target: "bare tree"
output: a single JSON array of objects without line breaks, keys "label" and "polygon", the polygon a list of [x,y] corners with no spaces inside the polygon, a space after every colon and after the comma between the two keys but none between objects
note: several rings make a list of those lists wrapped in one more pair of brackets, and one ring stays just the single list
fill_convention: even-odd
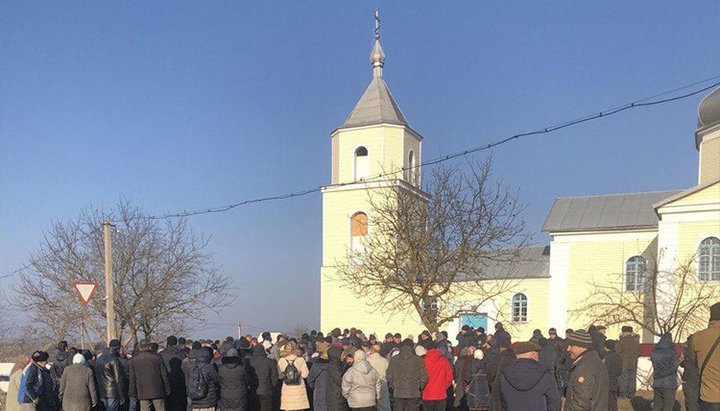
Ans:
[{"label": "bare tree", "polygon": [[[432,169],[423,192],[402,180],[389,181],[382,187],[370,190],[369,234],[364,237],[361,249],[349,250],[347,260],[336,261],[338,277],[346,287],[382,313],[406,313],[409,307],[413,307],[429,330],[436,333],[442,325],[468,312],[473,312],[484,303],[506,292],[518,282],[510,268],[520,255],[520,250],[530,242],[521,215],[525,207],[519,202],[516,194],[509,191],[502,182],[491,179],[491,160],[480,163],[469,162],[466,171],[459,168],[436,167]],[[498,267],[508,268],[500,276]],[[473,303],[461,303],[471,299]]]},{"label": "bare tree", "polygon": [[[33,322],[45,325],[56,338],[78,338],[81,320],[87,325],[89,336],[99,339],[105,337],[104,249],[102,231],[102,222],[108,220],[116,223],[117,231],[113,233],[113,258],[115,306],[119,334],[125,339],[154,338],[173,332],[184,331],[193,320],[202,320],[205,310],[216,310],[231,303],[234,299],[229,293],[231,285],[227,277],[214,267],[212,259],[206,251],[207,240],[192,234],[184,219],[166,220],[145,219],[140,209],[122,201],[111,213],[93,209],[85,209],[75,221],[55,222],[46,234],[40,251],[30,257],[30,268],[21,275],[15,287],[15,305],[23,309]],[[71,283],[76,281],[98,282],[99,287],[87,308],[82,306]]]},{"label": "bare tree", "polygon": [[[621,273],[614,273],[605,281],[591,281],[592,295],[585,303],[573,310],[571,314],[580,318],[589,319],[591,323],[597,322],[607,325],[618,325],[631,324],[637,326],[655,336],[659,337],[671,332],[676,342],[682,341],[689,333],[705,327],[707,323],[707,309],[715,300],[720,287],[711,282],[698,280],[694,256],[682,261],[677,261],[672,269],[662,269],[658,262],[663,260],[655,255],[649,255],[644,270],[637,281],[630,281]],[[627,286],[628,282],[632,282],[631,291]]]}]

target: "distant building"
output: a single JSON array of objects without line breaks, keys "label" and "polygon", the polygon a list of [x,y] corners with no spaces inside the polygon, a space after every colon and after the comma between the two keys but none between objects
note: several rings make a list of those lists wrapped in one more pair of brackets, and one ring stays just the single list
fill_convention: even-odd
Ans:
[{"label": "distant building", "polygon": [[[593,298],[592,282],[616,282],[621,292],[635,292],[644,285],[646,273],[654,263],[661,269],[671,271],[681,262],[692,261],[697,282],[720,283],[720,89],[716,89],[701,102],[695,144],[699,154],[698,185],[689,189],[581,197],[557,198],[542,228],[551,235],[550,246],[529,248],[523,253],[527,260],[516,268],[523,279],[504,295],[486,303],[446,327],[452,338],[463,324],[490,327],[497,321],[508,323],[519,338],[530,338],[533,329],[546,329],[587,328],[590,320],[570,311]],[[344,288],[335,274],[335,263],[347,259],[350,251],[362,249],[363,237],[372,234],[372,213],[368,199],[374,190],[383,190],[396,183],[403,189],[420,192],[420,169],[411,167],[421,163],[422,136],[410,126],[383,79],[382,74],[385,57],[377,33],[370,60],[373,68],[372,81],[345,122],[331,134],[332,160],[331,184],[323,189],[323,265],[321,271],[321,329],[328,332],[335,327],[359,327],[366,333],[396,332],[418,334],[424,327],[414,310],[393,315],[383,315]],[[609,327],[608,335],[615,336],[620,332],[618,326]],[[410,167],[410,171],[400,172],[402,167]],[[653,337],[645,332],[644,341]]]}]

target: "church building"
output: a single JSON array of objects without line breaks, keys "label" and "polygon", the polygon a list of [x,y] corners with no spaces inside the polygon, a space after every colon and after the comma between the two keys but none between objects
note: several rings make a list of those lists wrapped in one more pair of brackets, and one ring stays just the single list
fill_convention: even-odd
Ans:
[{"label": "church building", "polygon": [[[562,198],[556,199],[542,228],[552,237],[549,246],[527,248],[521,278],[506,294],[485,303],[444,327],[452,338],[464,324],[484,327],[491,330],[495,322],[502,321],[516,338],[528,339],[534,329],[546,330],[553,326],[562,334],[566,328],[587,328],[593,320],[575,310],[594,298],[597,284],[615,286],[618,293],[636,293],[646,285],[649,270],[673,271],[688,263],[695,282],[720,288],[720,87],[704,98],[700,104],[694,142],[699,154],[698,184],[690,189]],[[356,327],[381,338],[387,332],[417,335],[425,328],[413,308],[390,315],[382,314],[346,288],[336,274],[338,261],[345,261],[353,251],[361,250],[364,238],[372,234],[372,212],[369,199],[373,192],[395,187],[414,192],[421,198],[422,136],[410,126],[382,76],[385,57],[376,25],[375,39],[371,54],[372,80],[344,123],[331,133],[331,184],[323,188],[323,250],[321,274],[321,330],[327,332],[336,327]],[[620,324],[608,326],[608,335],[614,338],[619,334]],[[657,284],[672,295],[672,284]],[[652,341],[653,336],[647,332],[642,334],[643,341]]]}]

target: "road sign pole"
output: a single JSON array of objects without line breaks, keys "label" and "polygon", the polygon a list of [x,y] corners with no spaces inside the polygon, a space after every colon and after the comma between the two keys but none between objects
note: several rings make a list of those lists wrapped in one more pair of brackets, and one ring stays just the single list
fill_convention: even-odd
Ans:
[{"label": "road sign pole", "polygon": [[116,325],[114,305],[114,289],[113,280],[111,230],[112,224],[107,220],[103,223],[104,239],[105,263],[105,284],[106,294],[105,298],[106,302],[107,342],[116,338]]}]

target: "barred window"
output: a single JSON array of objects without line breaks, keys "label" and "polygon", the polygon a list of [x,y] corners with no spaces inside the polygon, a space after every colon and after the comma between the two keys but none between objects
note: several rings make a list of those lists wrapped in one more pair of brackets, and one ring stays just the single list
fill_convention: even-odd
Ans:
[{"label": "barred window", "polygon": [[528,300],[525,294],[521,293],[516,293],[512,298],[512,313],[511,317],[513,322],[527,322],[528,318]]},{"label": "barred window", "polygon": [[626,261],[625,276],[625,291],[641,291],[645,290],[647,279],[646,271],[647,269],[647,260],[641,256],[633,256]]},{"label": "barred window", "polygon": [[713,237],[708,237],[701,242],[698,249],[698,277],[700,281],[716,281],[720,280],[720,239]]}]

